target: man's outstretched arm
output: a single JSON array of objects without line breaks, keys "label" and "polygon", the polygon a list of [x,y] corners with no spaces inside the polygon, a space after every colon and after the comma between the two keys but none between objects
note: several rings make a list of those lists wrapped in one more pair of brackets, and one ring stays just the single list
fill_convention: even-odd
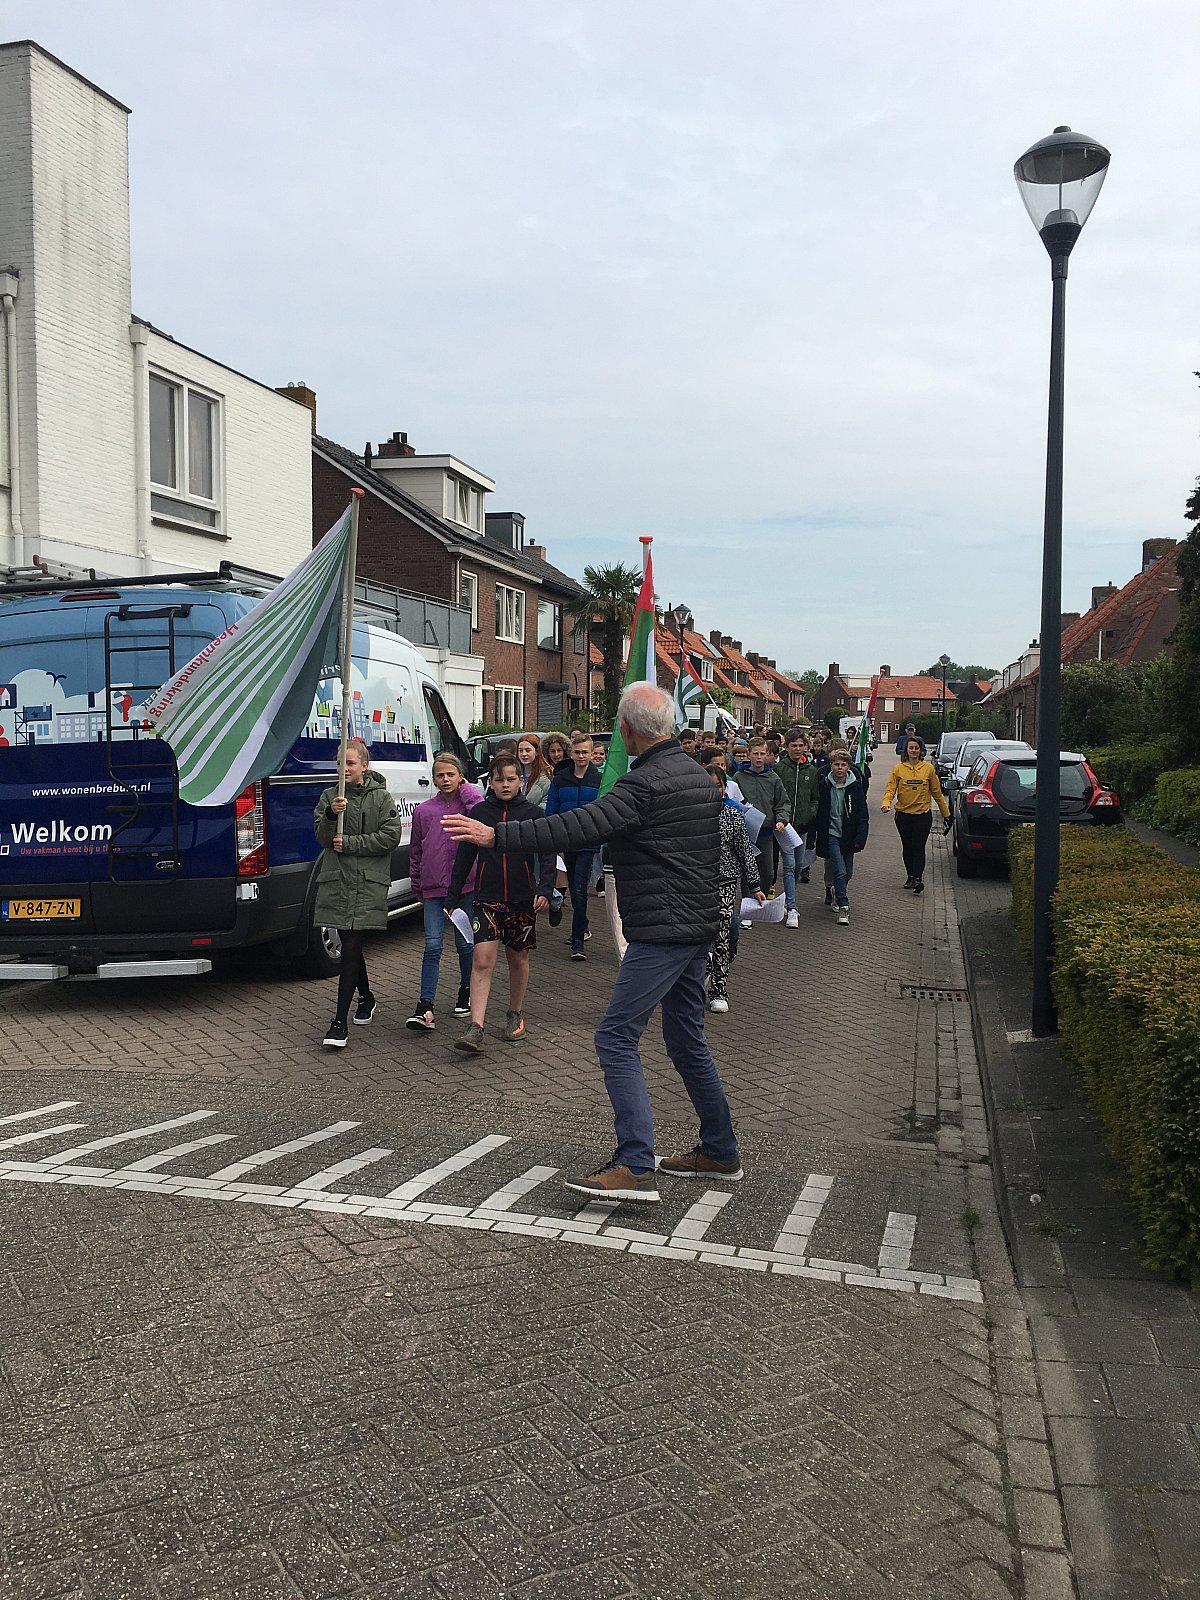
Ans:
[{"label": "man's outstretched arm", "polygon": [[456,840],[470,842],[482,848],[542,853],[551,851],[564,854],[595,846],[617,834],[633,830],[642,824],[645,795],[641,785],[623,777],[605,797],[563,813],[504,824],[494,828],[465,816],[451,814],[443,818],[442,827]]}]

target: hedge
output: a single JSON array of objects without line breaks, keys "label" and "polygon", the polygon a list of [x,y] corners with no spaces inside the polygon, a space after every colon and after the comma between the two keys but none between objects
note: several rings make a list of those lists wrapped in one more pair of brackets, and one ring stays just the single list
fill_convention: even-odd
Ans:
[{"label": "hedge", "polygon": [[[1100,1116],[1110,1148],[1129,1174],[1129,1194],[1143,1229],[1146,1264],[1200,1285],[1200,910],[1200,869],[1179,867],[1123,830],[1063,828],[1060,880],[1052,910],[1055,945],[1053,980],[1063,1046],[1079,1067],[1084,1090]],[[1014,914],[1027,946],[1032,872],[1032,828],[1017,830],[1010,840]]]},{"label": "hedge", "polygon": [[1125,809],[1154,792],[1157,779],[1171,763],[1166,738],[1158,738],[1135,743],[1118,744],[1088,751],[1088,759],[1097,776],[1104,785],[1116,790]]},{"label": "hedge", "polygon": [[1192,844],[1200,845],[1200,768],[1191,767],[1165,772],[1158,779],[1155,790],[1152,825],[1169,832]]}]

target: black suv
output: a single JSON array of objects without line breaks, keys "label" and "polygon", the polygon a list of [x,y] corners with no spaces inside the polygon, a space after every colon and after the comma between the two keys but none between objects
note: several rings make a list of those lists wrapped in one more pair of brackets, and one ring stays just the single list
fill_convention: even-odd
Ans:
[{"label": "black suv", "polygon": [[[1036,801],[1036,752],[991,755],[985,750],[977,757],[954,799],[953,846],[959,878],[974,878],[981,861],[1008,861],[1007,835],[1012,828],[1034,822]],[[1119,824],[1122,819],[1118,796],[1100,784],[1086,759],[1081,753],[1061,752],[1059,760],[1059,816],[1061,822],[1097,825]]]}]

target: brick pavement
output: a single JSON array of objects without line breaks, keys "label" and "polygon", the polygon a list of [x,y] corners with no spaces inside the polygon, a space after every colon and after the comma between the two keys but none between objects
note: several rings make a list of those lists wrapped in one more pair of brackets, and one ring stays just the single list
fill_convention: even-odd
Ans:
[{"label": "brick pavement", "polygon": [[[3,1184],[0,1220],[12,1292],[0,1309],[0,1389],[10,1472],[0,1483],[0,1596],[550,1596],[1052,1595],[1071,1592],[1024,1312],[1014,1291],[994,1209],[966,1006],[901,998],[901,982],[962,986],[956,917],[936,851],[923,901],[900,891],[895,831],[880,818],[855,881],[853,925],[839,929],[809,887],[800,930],[753,929],[733,975],[730,1015],[709,1021],[752,1168],[711,1234],[716,1242],[770,1241],[808,1172],[835,1177],[820,1247],[870,1261],[890,1211],[916,1217],[913,1265],[982,1279],[987,1315],[975,1306],[496,1233],[95,1188]],[[330,992],[266,969],[137,991],[88,985],[3,993],[3,1110],[78,1097],[89,1135],[211,1106],[246,1140],[284,1141],[340,1118],[358,1121],[358,1145],[393,1149],[397,1170],[377,1169],[380,1187],[485,1131],[512,1137],[495,1158],[497,1183],[533,1159],[564,1168],[604,1151],[611,1132],[589,1038],[613,974],[600,916],[583,969],[546,935],[536,960],[528,1047],[465,1062],[449,1048],[455,1026],[416,1039],[401,1030],[421,952],[415,927],[397,927],[370,951],[385,1003],[380,1020],[335,1058],[316,1047]],[[647,1051],[663,1139],[686,1137],[684,1107],[656,1040]],[[288,1183],[326,1158],[295,1152],[271,1176]],[[441,1196],[477,1204],[464,1173]],[[199,1173],[230,1159],[218,1145]]]}]

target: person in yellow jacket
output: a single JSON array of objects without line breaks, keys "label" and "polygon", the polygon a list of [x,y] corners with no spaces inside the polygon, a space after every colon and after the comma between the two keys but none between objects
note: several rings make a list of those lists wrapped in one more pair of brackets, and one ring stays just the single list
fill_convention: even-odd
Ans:
[{"label": "person in yellow jacket", "polygon": [[905,886],[918,895],[922,893],[927,841],[932,825],[932,806],[935,801],[945,822],[949,826],[949,809],[933,764],[924,759],[921,741],[914,736],[906,741],[904,759],[894,767],[888,779],[880,809],[886,814],[895,801],[897,829],[900,835],[907,878]]}]

